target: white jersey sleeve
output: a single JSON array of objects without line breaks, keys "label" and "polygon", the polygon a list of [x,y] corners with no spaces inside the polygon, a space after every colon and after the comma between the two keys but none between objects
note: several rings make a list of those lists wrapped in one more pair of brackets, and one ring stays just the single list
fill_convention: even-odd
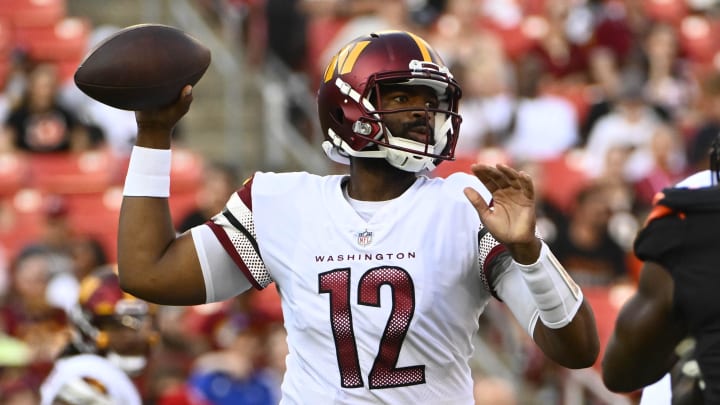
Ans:
[{"label": "white jersey sleeve", "polygon": [[255,219],[252,210],[252,190],[253,178],[251,178],[235,193],[229,199],[223,211],[215,216],[207,223],[191,230],[195,247],[199,258],[206,289],[206,302],[218,302],[235,296],[251,288],[263,289],[273,281],[260,255],[255,228]]},{"label": "white jersey sleeve", "polygon": [[206,303],[219,302],[233,297],[251,288],[252,284],[243,273],[239,271],[237,267],[208,225],[202,225],[191,229],[193,240],[202,270],[206,292]]}]

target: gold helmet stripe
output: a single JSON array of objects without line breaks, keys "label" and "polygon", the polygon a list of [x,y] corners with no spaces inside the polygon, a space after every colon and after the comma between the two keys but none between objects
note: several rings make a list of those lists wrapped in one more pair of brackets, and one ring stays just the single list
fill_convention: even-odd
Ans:
[{"label": "gold helmet stripe", "polygon": [[332,57],[332,58],[325,70],[324,77],[324,82],[328,82],[332,79],[336,66],[337,58],[337,54]]},{"label": "gold helmet stripe", "polygon": [[417,45],[423,57],[423,61],[428,62],[433,62],[431,55],[430,56],[429,46],[426,41],[411,32],[407,32],[408,35],[413,38]]},{"label": "gold helmet stripe", "polygon": [[345,74],[351,72],[359,56],[365,48],[371,41],[361,41],[356,43],[350,51],[349,54],[343,64],[341,69],[340,74]]}]

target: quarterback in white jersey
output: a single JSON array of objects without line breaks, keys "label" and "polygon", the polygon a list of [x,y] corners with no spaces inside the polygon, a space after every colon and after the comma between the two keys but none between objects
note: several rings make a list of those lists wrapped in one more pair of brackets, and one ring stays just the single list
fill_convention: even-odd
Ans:
[{"label": "quarterback in white jersey", "polygon": [[[253,285],[262,288],[274,281],[280,292],[290,351],[283,388],[286,398],[309,400],[315,403],[420,403],[432,398],[432,403],[472,404],[472,384],[468,362],[472,352],[471,338],[477,329],[479,317],[494,290],[487,285],[486,278],[504,287],[502,273],[511,269],[511,259],[487,232],[477,233],[481,226],[476,212],[461,191],[468,184],[482,187],[474,176],[457,174],[447,181],[422,177],[398,198],[382,203],[368,219],[362,219],[343,195],[342,176],[321,177],[302,173],[279,174],[259,173],[228,203],[226,211],[215,217],[206,229],[195,228],[193,236],[205,247],[219,241],[234,262],[232,266],[211,259],[223,255],[201,251],[198,256],[206,258],[206,290],[226,289],[235,294],[244,287],[241,281],[233,288],[226,284],[240,268]],[[521,281],[517,288],[528,288]]]},{"label": "quarterback in white jersey", "polygon": [[332,160],[349,165],[349,174],[320,176],[301,172],[283,174],[258,172],[229,200],[224,210],[205,224],[177,237],[168,220],[169,153],[171,128],[189,108],[192,97],[187,85],[177,103],[163,110],[137,112],[139,133],[126,178],[119,236],[119,272],[124,288],[136,296],[163,304],[196,304],[227,299],[253,287],[262,289],[274,283],[280,293],[289,349],[282,389],[282,404],[473,404],[473,386],[469,364],[479,317],[493,294],[505,303],[547,356],[568,368],[590,367],[595,361],[599,350],[594,318],[580,291],[535,232],[534,193],[530,177],[505,166],[473,165],[471,174],[459,174],[435,180],[424,175],[443,160],[452,159],[461,119],[457,112],[461,89],[435,51],[423,40],[410,32],[392,31],[361,36],[344,47],[328,64],[318,94],[318,112],[325,139],[323,149]]}]

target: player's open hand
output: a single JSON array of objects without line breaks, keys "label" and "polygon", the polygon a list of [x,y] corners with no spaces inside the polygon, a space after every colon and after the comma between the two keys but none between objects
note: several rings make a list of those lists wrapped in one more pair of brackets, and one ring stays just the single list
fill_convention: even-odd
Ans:
[{"label": "player's open hand", "polygon": [[464,193],[476,209],[483,224],[498,242],[508,245],[536,244],[535,229],[536,219],[534,190],[532,180],[526,172],[519,172],[505,165],[500,164],[493,166],[474,164],[471,168],[473,172],[483,183],[492,194],[492,207],[489,206],[477,191],[471,188],[465,188]]}]

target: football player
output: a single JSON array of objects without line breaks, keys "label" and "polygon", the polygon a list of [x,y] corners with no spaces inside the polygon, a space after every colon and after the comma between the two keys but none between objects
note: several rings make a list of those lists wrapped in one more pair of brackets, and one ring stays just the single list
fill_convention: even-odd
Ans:
[{"label": "football player", "polygon": [[70,318],[74,326],[71,344],[56,362],[52,371],[41,387],[42,404],[86,404],[142,404],[141,398],[133,378],[139,377],[145,368],[152,343],[157,339],[152,317],[151,305],[122,291],[117,276],[111,267],[107,266],[88,274],[81,282],[78,303],[70,312]]},{"label": "football player", "polygon": [[720,225],[720,190],[717,185],[720,174],[720,140],[715,140],[710,157],[710,169],[696,173],[671,188],[666,188],[655,197],[655,203],[634,243],[635,254],[645,262],[641,272],[637,291],[621,309],[602,362],[604,383],[609,389],[619,392],[630,392],[652,385],[653,396],[659,389],[655,386],[665,387],[666,404],[671,404],[690,403],[720,404],[720,302],[717,298],[718,265],[720,258],[717,244]]},{"label": "football player", "polygon": [[426,176],[439,163],[453,158],[461,120],[457,112],[462,89],[429,43],[409,32],[391,31],[362,36],[344,46],[326,67],[317,96],[319,118],[325,138],[324,150],[332,160],[349,165],[349,175],[256,172],[228,201],[225,209],[206,223],[176,237],[168,208],[171,129],[188,110],[192,100],[191,87],[186,85],[177,103],[165,109],[136,112],[139,133],[126,178],[119,230],[119,273],[123,287],[134,295],[160,304],[191,305],[228,299],[251,288],[263,289],[274,283],[280,294],[289,349],[281,403],[386,403],[473,404],[473,382],[468,361],[473,354],[472,338],[478,327],[478,317],[493,296],[505,302],[545,354],[565,367],[584,368],[594,364],[599,348],[594,318],[582,292],[535,233],[534,193],[530,177],[507,166],[473,166],[473,174],[459,173],[443,179]]}]

